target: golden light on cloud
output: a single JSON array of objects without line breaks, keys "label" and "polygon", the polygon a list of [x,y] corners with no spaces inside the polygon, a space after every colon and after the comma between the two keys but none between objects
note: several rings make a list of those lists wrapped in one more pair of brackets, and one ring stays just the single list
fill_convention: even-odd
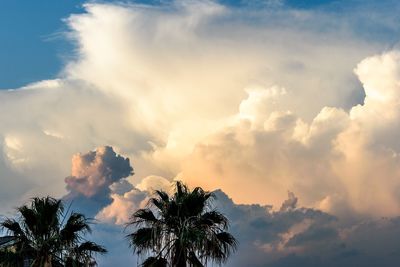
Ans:
[{"label": "golden light on cloud", "polygon": [[67,30],[65,37],[74,47],[73,56],[66,58],[65,65],[55,79],[38,81],[13,90],[0,90],[0,199],[8,211],[10,205],[40,194],[49,194],[69,201],[99,222],[100,239],[107,236],[116,252],[105,266],[117,266],[113,261],[125,262],[114,239],[135,210],[144,207],[156,189],[172,193],[174,181],[185,181],[191,188],[199,186],[214,193],[217,198],[210,207],[227,214],[241,243],[238,253],[227,266],[303,266],[333,266],[370,266],[394,266],[386,263],[398,262],[400,197],[400,51],[381,36],[380,27],[396,28],[397,22],[387,17],[388,9],[377,17],[360,15],[361,9],[370,7],[366,0],[358,10],[341,8],[341,0],[318,10],[287,6],[289,1],[236,1],[247,8],[233,7],[209,0],[177,1],[164,1],[159,5],[90,2],[84,5],[82,13],[71,15],[64,20]]},{"label": "golden light on cloud", "polygon": [[[128,179],[138,185],[147,176],[179,177],[193,185],[200,185],[210,189],[223,188],[236,202],[272,204],[277,208],[286,197],[287,190],[294,191],[304,206],[323,207],[339,214],[342,207],[372,216],[391,215],[399,213],[398,181],[398,152],[400,148],[396,139],[399,116],[399,53],[395,51],[379,54],[382,48],[376,43],[367,43],[356,37],[350,38],[347,31],[322,33],[311,27],[303,31],[271,25],[268,18],[255,12],[258,26],[235,17],[237,11],[209,1],[195,1],[191,4],[178,1],[167,8],[128,4],[86,4],[84,14],[72,15],[66,21],[70,30],[68,36],[76,46],[77,56],[68,62],[57,80],[34,83],[35,90],[18,90],[0,93],[3,105],[0,109],[3,123],[0,127],[2,133],[14,132],[12,136],[3,135],[3,148],[14,169],[19,169],[14,160],[28,159],[33,182],[61,193],[65,184],[53,178],[68,175],[70,165],[60,163],[69,161],[71,155],[105,145],[116,147],[121,154],[129,156],[136,166],[136,175]],[[354,90],[365,91],[365,99],[352,97]],[[4,110],[18,110],[13,120],[6,116]],[[363,199],[364,192],[377,194],[375,199]],[[297,21],[299,17],[289,17],[285,20]],[[376,213],[369,210],[384,206]],[[330,18],[319,17],[324,22]]]}]

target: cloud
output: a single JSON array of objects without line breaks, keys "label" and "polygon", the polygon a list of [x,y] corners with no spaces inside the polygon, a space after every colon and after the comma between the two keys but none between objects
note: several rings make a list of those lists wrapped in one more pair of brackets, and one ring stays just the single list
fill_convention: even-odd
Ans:
[{"label": "cloud", "polygon": [[[247,203],[271,203],[278,207],[285,198],[287,190],[294,191],[305,205],[329,207],[333,213],[341,207],[348,206],[345,210],[367,213],[371,210],[380,210],[379,215],[394,215],[398,210],[395,178],[386,178],[387,182],[379,184],[373,170],[364,171],[363,166],[388,170],[384,177],[397,177],[396,158],[398,147],[395,136],[397,123],[396,90],[397,51],[369,57],[388,46],[384,39],[366,43],[362,35],[354,34],[352,26],[342,27],[347,18],[332,20],[331,15],[322,11],[273,9],[251,9],[239,10],[208,1],[181,2],[177,1],[166,5],[152,6],[129,4],[86,4],[85,13],[72,15],[65,20],[70,30],[68,37],[76,46],[76,53],[56,80],[38,82],[17,90],[1,92],[1,127],[4,173],[21,178],[22,198],[41,193],[65,194],[62,180],[69,172],[68,162],[72,154],[108,144],[135,160],[137,175],[129,179],[135,186],[144,177],[155,175],[169,177],[180,175],[188,181],[201,184],[210,189],[222,188],[237,201]],[[375,204],[362,202],[362,183],[377,189],[378,200]],[[341,27],[342,31],[320,31]],[[351,71],[360,62],[355,74]],[[362,85],[366,96],[363,101]],[[361,93],[353,99],[355,91]],[[384,204],[386,209],[376,209]]]},{"label": "cloud", "polygon": [[[235,204],[230,197],[220,190],[216,190],[213,206],[227,216],[231,225],[230,231],[236,236],[240,243],[239,251],[228,261],[228,266],[242,266],[246,264],[253,266],[296,266],[300,264],[308,266],[314,266],[338,264],[345,266],[363,265],[384,258],[383,266],[390,266],[396,259],[396,254],[398,235],[399,218],[357,221],[352,223],[342,221],[328,213],[316,209],[297,207],[298,199],[293,192],[288,191],[288,198],[284,200],[279,211],[274,211],[272,205],[246,204]],[[116,154],[112,147],[101,147],[86,154],[76,154],[73,158],[73,176],[66,180],[69,189],[73,191],[65,198],[73,201],[73,208],[77,207],[89,214],[94,214],[99,223],[96,227],[95,241],[110,244],[109,239],[114,235],[122,237],[127,234],[123,227],[129,220],[134,211],[147,205],[149,198],[155,190],[171,190],[173,184],[170,180],[157,176],[145,177],[140,184],[134,186],[125,178],[132,170],[128,159]],[[122,239],[111,247],[111,258],[100,258],[100,263],[108,266],[112,262],[134,262],[138,260],[132,256],[115,259],[115,253],[127,250],[127,240]],[[371,244],[385,242],[385,251],[361,241],[367,236]],[[91,183],[76,187],[77,179],[89,180]],[[93,206],[92,198],[110,199],[109,203],[98,201]],[[368,235],[369,231],[374,231],[374,235]]]},{"label": "cloud", "polygon": [[281,206],[280,211],[286,211],[295,209],[297,204],[298,199],[294,194],[294,193],[289,191],[288,194],[288,199],[283,202]]},{"label": "cloud", "polygon": [[123,225],[130,221],[131,216],[137,209],[146,207],[149,197],[154,196],[155,190],[161,190],[170,193],[173,191],[174,184],[165,178],[158,176],[149,176],[142,179],[140,183],[134,187],[128,182],[126,183],[130,185],[130,190],[122,191],[113,191],[111,195],[112,203],[104,207],[96,216],[98,220],[109,223],[114,223],[118,225]]},{"label": "cloud", "polygon": [[[272,113],[265,122],[266,128],[254,128],[251,121],[239,119],[231,127],[227,127],[197,144],[193,152],[183,164],[181,177],[193,184],[198,184],[208,188],[221,188],[241,203],[268,203],[266,199],[277,207],[281,204],[288,189],[300,194],[300,199],[309,205],[333,192],[341,191],[341,184],[336,175],[331,169],[330,160],[336,157],[336,153],[331,142],[340,132],[342,125],[340,118],[344,115],[343,111],[333,109],[328,112],[326,108],[321,115],[309,125],[292,113]],[[325,123],[323,121],[333,121],[340,124]],[[327,125],[321,129],[320,125]],[[206,179],[202,177],[209,177],[212,179]]]},{"label": "cloud", "polygon": [[65,184],[62,178],[71,173],[71,156],[78,151],[88,151],[96,147],[111,143],[116,147],[129,148],[129,144],[123,145],[124,141],[130,139],[130,144],[136,147],[139,154],[141,150],[152,148],[149,144],[142,141],[143,133],[131,134],[136,131],[126,124],[124,119],[115,119],[125,112],[116,100],[105,96],[82,82],[62,80],[59,87],[48,87],[19,89],[12,91],[1,91],[1,124],[0,128],[2,169],[0,177],[3,184],[11,184],[19,179],[19,191],[13,191],[16,198],[20,198],[22,202],[35,195],[49,194],[57,196],[65,195]]},{"label": "cloud", "polygon": [[133,174],[133,169],[130,164],[129,159],[116,154],[111,146],[105,146],[85,154],[77,154],[72,157],[72,175],[64,179],[67,185],[67,190],[71,192],[71,194],[79,194],[89,198],[99,195],[107,195],[109,192],[109,186],[116,182]]},{"label": "cloud", "polygon": [[[262,266],[290,266],[294,264],[310,266],[329,266],[331,261],[337,266],[371,265],[390,266],[390,261],[395,259],[397,217],[400,211],[399,156],[399,76],[400,56],[396,49],[388,50],[399,27],[387,12],[369,10],[368,24],[363,24],[365,16],[356,11],[340,14],[323,10],[298,10],[281,5],[270,8],[232,8],[210,1],[174,1],[158,6],[95,3],[85,4],[85,13],[72,15],[64,21],[70,29],[66,36],[75,46],[75,53],[55,80],[42,81],[14,90],[0,92],[0,169],[2,210],[33,195],[51,194],[57,196],[68,196],[110,227],[125,222],[131,212],[142,206],[150,192],[155,189],[167,189],[170,180],[161,177],[175,177],[209,190],[221,189],[218,205],[231,217],[233,230],[240,236],[242,246],[239,255],[230,263],[244,266],[247,261]],[[67,191],[62,178],[70,174],[70,158],[78,151],[84,152],[106,145],[111,147],[74,157],[72,177],[67,178]],[[135,163],[135,176],[129,178],[129,171],[126,156]],[[377,234],[363,243],[361,236],[369,231]],[[391,231],[394,236],[387,245],[382,241]],[[359,25],[379,25],[363,31]],[[382,249],[366,244],[375,242],[382,244]],[[296,193],[286,200],[288,191]],[[378,258],[384,258],[385,262],[377,264]],[[393,253],[386,256],[384,248]],[[393,219],[382,220],[383,215]]]},{"label": "cloud", "polygon": [[[265,194],[276,207],[284,200],[282,196],[288,189],[297,193],[305,205],[322,208],[339,216],[353,216],[357,214],[365,216],[396,216],[400,210],[398,190],[400,184],[396,182],[400,171],[398,164],[399,145],[396,135],[399,129],[400,110],[398,106],[400,98],[399,78],[400,56],[396,50],[367,58],[357,65],[354,72],[359,78],[365,89],[366,96],[364,102],[355,106],[348,111],[335,107],[323,107],[310,123],[291,110],[266,110],[270,107],[279,106],[281,98],[288,97],[274,87],[255,91],[249,91],[247,99],[242,101],[235,121],[198,143],[192,153],[183,163],[181,177],[193,184],[199,184],[209,188],[222,188],[239,202],[246,203],[264,203]],[[374,195],[374,198],[365,198],[365,195]],[[209,181],[202,177],[213,177]]]},{"label": "cloud", "polygon": [[117,194],[115,193],[111,194],[112,202],[109,206],[104,206],[96,216],[96,220],[97,219],[103,222],[113,223],[119,225],[123,225],[127,223],[130,219],[132,215],[137,209],[145,207],[148,195],[148,194],[135,188],[130,191],[123,194]]},{"label": "cloud", "polygon": [[[285,257],[290,254],[298,252],[302,254],[307,249],[302,245],[290,243],[301,234],[307,233],[314,228],[322,229],[327,228],[336,231],[335,225],[337,221],[335,217],[329,214],[316,210],[304,208],[295,208],[277,211],[273,211],[271,206],[263,206],[255,204],[236,204],[223,192],[220,190],[215,192],[217,197],[216,207],[224,213],[231,221],[232,232],[239,238],[240,246],[239,253],[232,262],[240,259],[240,263],[235,263],[239,266],[247,261],[251,262],[253,266],[257,266],[256,262],[260,261],[258,264],[276,261],[280,257]],[[324,237],[320,236],[314,240],[322,243],[326,241]],[[265,259],[266,254],[275,254],[270,260]],[[291,195],[286,202],[291,201]],[[255,260],[250,260],[253,255]],[[252,249],[255,253],[251,253]]]},{"label": "cloud", "polygon": [[[335,216],[317,209],[297,207],[298,199],[293,192],[289,191],[287,199],[283,201],[280,209],[275,211],[272,205],[248,204],[237,204],[226,194],[221,189],[214,192],[216,198],[212,205],[227,216],[231,225],[230,230],[240,243],[239,251],[232,256],[227,265],[231,267],[247,265],[256,266],[322,266],[339,265],[344,267],[358,265],[367,266],[372,263],[379,263],[383,266],[390,266],[397,261],[398,237],[400,237],[398,218],[366,219],[350,222],[341,220]],[[126,178],[132,170],[128,159],[116,154],[112,147],[102,147],[85,154],[76,154],[73,158],[72,176],[65,181],[72,192],[65,198],[73,201],[73,208],[78,207],[87,214],[93,214],[98,221],[95,238],[97,242],[112,244],[110,258],[99,257],[99,262],[107,266],[114,262],[134,262],[139,260],[134,257],[128,256],[127,243],[123,236],[127,234],[123,226],[129,221],[131,216],[137,209],[145,207],[154,190],[165,190],[170,192],[173,185],[172,181],[159,176],[151,176],[143,178],[141,182],[134,187]],[[113,235],[121,237],[118,243],[110,243],[109,240]],[[108,199],[108,202],[96,201],[95,206],[92,198]],[[122,251],[127,251],[124,257],[114,258]],[[83,179],[85,182],[83,188],[76,180]],[[375,246],[376,243],[385,244],[384,249],[379,246]],[[375,235],[368,235],[372,231]]]},{"label": "cloud", "polygon": [[144,178],[143,178],[140,183],[136,185],[136,186],[139,190],[148,192],[149,194],[153,194],[155,190],[161,190],[166,192],[170,192],[173,191],[173,185],[170,180],[167,179],[163,177],[157,176],[149,176]]},{"label": "cloud", "polygon": [[[373,220],[365,220],[352,223],[346,223],[332,215],[319,210],[301,207],[295,207],[296,198],[291,192],[281,206],[286,208],[275,212],[269,204],[264,206],[257,204],[237,204],[221,190],[214,191],[216,197],[213,202],[213,206],[227,216],[230,222],[230,232],[239,240],[239,249],[228,261],[227,266],[231,267],[242,266],[268,266],[272,267],[285,266],[353,266],[357,265],[366,266],[373,266],[379,263],[383,266],[392,266],[398,259],[398,239],[400,235],[398,218],[385,218]],[[124,224],[129,221],[130,215],[138,208],[144,207],[148,200],[148,194],[137,189],[133,189],[123,194],[113,194],[113,203],[102,210],[96,217],[101,223],[99,229],[103,237],[111,232],[119,235],[124,234],[122,230]],[[112,249],[116,251],[123,249],[124,243],[113,244]],[[108,229],[103,234],[104,228]],[[133,261],[132,258],[126,260]]]},{"label": "cloud", "polygon": [[[336,217],[316,209],[302,208],[295,208],[287,210],[273,211],[270,206],[236,204],[221,190],[215,192],[217,199],[214,205],[230,219],[232,233],[239,239],[239,248],[226,265],[231,267],[242,266],[267,266],[271,267],[286,266],[364,266],[394,266],[398,259],[399,218],[384,218],[353,223],[345,223]],[[287,202],[292,201],[293,196],[289,195]]]},{"label": "cloud", "polygon": [[116,154],[112,147],[104,146],[96,149],[85,154],[77,154],[72,157],[72,167],[71,176],[65,177],[66,188],[69,193],[63,197],[64,200],[73,202],[73,207],[94,215],[102,208],[113,201],[119,201],[115,199],[112,199],[111,190],[118,192],[124,192],[124,186],[128,191],[130,185],[124,179],[133,174],[133,169],[130,164],[129,159]]},{"label": "cloud", "polygon": [[71,176],[66,177],[65,181],[68,194],[63,197],[64,201],[70,202],[73,209],[83,212],[89,216],[94,216],[100,221],[106,223],[120,225],[126,224],[135,210],[145,207],[150,196],[153,196],[155,190],[161,190],[172,193],[173,185],[171,181],[159,176],[149,176],[142,179],[140,183],[135,186],[130,183],[127,178],[134,174],[129,159],[117,154],[111,146],[104,146],[83,154],[79,153],[72,156],[72,165]]},{"label": "cloud", "polygon": [[[258,264],[273,263],[280,259],[297,252],[301,254],[306,250],[314,253],[317,245],[324,242],[340,238],[336,227],[336,218],[326,213],[317,210],[302,208],[296,209],[297,198],[289,191],[288,198],[282,205],[282,209],[276,212],[272,211],[272,206],[263,206],[256,204],[251,205],[235,204],[221,189],[214,192],[216,197],[212,205],[226,215],[230,219],[232,233],[237,237],[241,245],[239,252],[227,266],[242,266],[245,262],[253,267]],[[121,231],[121,226],[129,222],[131,215],[138,209],[146,206],[153,192],[140,190],[132,187],[130,191],[126,191],[128,182],[124,183],[124,190],[120,190],[122,185],[111,186],[119,190],[111,192],[112,203],[105,207],[96,215],[96,219],[101,223],[99,227],[102,236],[108,233]],[[144,184],[157,184],[168,190],[174,185],[164,177],[144,177]],[[263,257],[275,255],[266,261]],[[103,228],[109,229],[103,234]],[[119,243],[115,248],[124,245]],[[310,248],[309,242],[314,246]]]},{"label": "cloud", "polygon": [[[19,89],[0,93],[2,105],[0,109],[2,147],[7,168],[30,181],[22,194],[22,199],[38,193],[50,193],[60,196],[65,195],[63,182],[59,177],[67,176],[70,167],[66,163],[76,151],[85,151],[108,144],[135,161],[137,175],[129,180],[138,185],[142,178],[152,175],[174,177],[189,166],[200,169],[189,162],[193,150],[207,138],[229,127],[240,113],[241,118],[251,118],[251,131],[269,129],[271,139],[274,131],[282,131],[304,142],[319,138],[314,131],[322,133],[316,120],[309,135],[304,134],[311,122],[321,110],[332,120],[343,119],[350,106],[361,102],[363,98],[353,98],[354,92],[363,90],[351,71],[358,62],[386,46],[384,42],[366,42],[358,35],[353,36],[351,27],[340,32],[328,31],[321,35],[321,29],[334,22],[328,14],[278,9],[235,9],[209,1],[174,2],[159,6],[151,6],[131,4],[85,4],[85,13],[72,15],[65,20],[69,30],[67,36],[75,46],[75,56],[70,59],[56,80],[38,82]],[[272,197],[275,204],[280,204],[289,189],[300,193],[300,199],[310,202],[327,197],[324,191],[317,197],[305,198],[298,188],[291,188],[287,182]],[[324,129],[334,135],[340,125],[318,118],[327,123]],[[205,179],[215,179],[215,173],[198,172]],[[255,181],[260,180],[263,172],[259,163]],[[330,149],[329,142],[321,140],[321,148]],[[250,201],[267,203],[270,196]],[[243,176],[251,175],[252,171],[243,169]],[[236,200],[243,200],[240,196],[230,192]],[[322,165],[318,173],[325,174]],[[216,181],[211,187],[220,187]]]}]

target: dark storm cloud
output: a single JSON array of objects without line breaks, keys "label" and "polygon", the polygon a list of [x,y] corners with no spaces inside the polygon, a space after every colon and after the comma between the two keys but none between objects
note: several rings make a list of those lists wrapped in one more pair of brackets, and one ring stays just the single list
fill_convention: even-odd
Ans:
[{"label": "dark storm cloud", "polygon": [[271,206],[254,205],[236,205],[223,191],[219,190],[215,192],[217,199],[215,204],[231,221],[231,232],[236,236],[240,243],[238,251],[232,257],[227,265],[231,267],[247,266],[290,267],[334,267],[375,266],[395,267],[400,260],[400,218],[384,218],[377,220],[360,220],[356,223],[344,223],[334,216],[318,210],[306,208],[296,208],[297,199],[292,192],[279,211],[273,211]]},{"label": "dark storm cloud", "polygon": [[[230,232],[240,241],[238,250],[227,263],[228,267],[250,266],[255,267],[261,266],[274,267],[319,267],[324,266],[331,267],[375,266],[393,267],[400,259],[400,218],[384,218],[377,220],[364,220],[360,219],[356,222],[345,223],[333,215],[316,209],[297,207],[298,199],[293,192],[288,192],[288,199],[283,202],[279,210],[275,210],[271,205],[247,204],[235,204],[230,197],[221,190],[213,191],[216,196],[214,207],[224,213],[230,221]],[[78,203],[79,209],[93,212],[101,207],[105,207],[105,203],[92,198],[109,199],[112,195],[113,202],[99,213],[108,220],[103,221],[101,216],[95,216],[101,223],[96,226],[96,242],[107,243],[111,247],[109,256],[100,259],[100,264],[111,267],[113,262],[133,264],[138,262],[137,258],[129,252],[123,226],[109,219],[123,213],[127,209],[132,213],[141,206],[148,193],[137,189],[125,179],[121,178],[104,189],[99,190],[92,197],[86,196],[82,193],[73,199],[74,203]],[[89,158],[88,162],[94,162],[94,156],[80,158]],[[96,175],[96,179],[104,180],[101,175]],[[120,172],[119,168],[110,171]],[[119,157],[115,155],[111,158]]]}]

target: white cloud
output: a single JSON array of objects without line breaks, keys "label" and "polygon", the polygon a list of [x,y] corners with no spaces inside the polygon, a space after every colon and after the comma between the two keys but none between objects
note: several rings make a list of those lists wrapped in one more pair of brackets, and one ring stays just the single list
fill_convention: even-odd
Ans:
[{"label": "white cloud", "polygon": [[[111,145],[134,162],[137,175],[129,180],[134,184],[140,184],[142,177],[153,175],[174,177],[178,174],[194,184],[210,188],[223,187],[236,201],[281,204],[288,190],[294,191],[306,205],[320,205],[321,201],[330,199],[330,204],[321,205],[335,210],[333,198],[348,204],[350,209],[363,213],[385,203],[385,209],[379,209],[381,215],[398,213],[397,196],[397,156],[399,145],[396,140],[398,53],[392,52],[362,60],[386,46],[378,41],[367,43],[339,20],[332,20],[331,14],[276,9],[244,10],[231,9],[209,1],[176,2],[167,5],[153,6],[126,4],[87,4],[85,13],[70,16],[66,21],[70,29],[69,36],[76,46],[76,57],[68,63],[58,79],[27,85],[31,90],[0,91],[0,133],[4,165],[8,173],[25,178],[27,186],[22,197],[38,193],[64,194],[63,178],[69,173],[70,157],[78,151],[87,151],[102,145]],[[364,105],[349,108],[363,100],[353,96],[355,91],[362,91],[352,69],[361,61],[356,73],[363,84],[367,95]],[[368,194],[377,193],[376,203],[362,200],[368,184]],[[386,169],[384,182],[380,181],[375,169]],[[335,29],[334,25],[342,30],[321,32],[323,28]]]},{"label": "white cloud", "polygon": [[[251,203],[264,203],[265,195],[277,206],[283,199],[283,194],[287,189],[295,191],[306,205],[316,205],[320,207],[330,208],[330,212],[351,212],[372,216],[396,216],[400,210],[399,187],[398,176],[400,172],[398,155],[399,143],[396,134],[399,130],[400,110],[400,91],[398,70],[400,63],[398,52],[390,52],[371,57],[361,62],[355,70],[366,89],[365,104],[354,106],[348,113],[342,109],[331,107],[324,107],[310,123],[305,122],[294,113],[271,112],[256,108],[270,105],[270,99],[261,97],[252,105],[254,114],[248,122],[247,117],[218,132],[199,143],[193,153],[185,162],[182,176],[194,184],[200,184],[208,188],[222,188],[240,202]],[[248,103],[254,96],[250,93],[244,103]],[[205,180],[201,177],[212,177],[212,180]],[[365,196],[373,194],[374,198],[369,198]],[[264,122],[264,128],[257,127]],[[253,120],[254,116],[262,121]],[[337,214],[345,217],[349,214]],[[347,207],[343,209],[344,202]]]},{"label": "white cloud", "polygon": [[114,223],[118,225],[122,225],[128,223],[132,215],[136,210],[140,208],[144,208],[146,204],[148,199],[147,194],[135,188],[130,191],[125,193],[122,195],[114,193],[112,195],[111,193],[112,203],[99,211],[95,218],[103,222]]},{"label": "white cloud", "polygon": [[[96,216],[96,218],[103,222],[114,223],[118,225],[122,225],[128,223],[132,215],[137,209],[146,207],[150,197],[154,196],[155,190],[160,190],[168,193],[172,193],[174,188],[174,184],[166,178],[158,176],[149,176],[142,179],[140,183],[134,187],[127,181],[123,179],[123,184],[113,184],[111,187],[112,192],[110,195],[112,202],[108,205],[104,206]],[[117,190],[122,187],[129,190]]]},{"label": "white cloud", "polygon": [[97,195],[103,196],[108,194],[111,185],[133,174],[133,169],[130,164],[129,159],[116,154],[112,147],[107,146],[98,148],[94,151],[91,151],[85,154],[75,154],[72,158],[72,165],[71,176],[65,177],[65,182],[67,185],[67,190],[72,194],[82,195],[88,198],[94,197]]},{"label": "white cloud", "polygon": [[150,194],[153,194],[155,190],[161,190],[167,192],[172,192],[173,186],[173,184],[171,184],[171,181],[165,178],[158,176],[150,176],[143,178],[140,183],[136,185],[136,189],[137,188],[142,191],[145,191]]},{"label": "white cloud", "polygon": [[[210,1],[175,1],[161,6],[92,3],[85,5],[85,13],[71,16],[65,21],[70,28],[68,36],[76,46],[75,58],[69,61],[57,79],[40,81],[15,90],[0,91],[0,183],[1,209],[6,210],[33,195],[52,194],[58,196],[65,195],[64,177],[70,174],[70,157],[80,151],[90,151],[96,147],[109,145],[134,163],[136,176],[113,183],[115,179],[100,183],[107,203],[85,203],[98,210],[96,219],[113,224],[124,224],[135,209],[142,207],[153,189],[168,190],[170,180],[162,177],[179,177],[194,186],[203,186],[208,190],[220,188],[241,205],[235,204],[220,192],[219,206],[232,219],[232,227],[243,245],[229,266],[243,266],[249,263],[291,266],[299,261],[308,266],[322,266],[330,260],[345,259],[334,266],[354,266],[354,262],[364,263],[384,259],[383,267],[396,256],[385,254],[384,248],[395,252],[398,236],[398,219],[369,220],[365,223],[364,217],[396,216],[400,210],[400,170],[398,133],[400,129],[400,51],[380,52],[388,47],[384,40],[365,41],[350,24],[358,18],[339,18],[323,12],[274,9],[235,9],[222,6]],[[81,164],[81,172],[72,173],[78,178],[93,175],[94,185],[103,177],[97,173],[99,164]],[[295,206],[317,207],[325,212]],[[300,198],[291,195],[286,200],[288,189]],[[339,222],[324,211],[339,216]],[[80,190],[90,196],[95,192]],[[283,202],[285,209],[277,211]],[[385,20],[376,22],[385,26]],[[102,233],[110,239],[107,231]],[[368,242],[362,242],[367,235]]]}]

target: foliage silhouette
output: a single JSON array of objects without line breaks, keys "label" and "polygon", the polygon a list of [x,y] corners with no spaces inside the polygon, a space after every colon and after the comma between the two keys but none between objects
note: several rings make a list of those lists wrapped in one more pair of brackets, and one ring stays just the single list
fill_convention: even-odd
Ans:
[{"label": "foliage silhouette", "polygon": [[68,267],[95,266],[94,254],[98,253],[103,254],[107,252],[105,248],[90,241],[85,241],[83,237],[87,233],[91,233],[91,220],[86,218],[83,214],[72,212],[67,219],[68,212],[64,213],[64,207],[62,201],[48,196],[42,198],[34,197],[30,203],[17,208],[18,216],[16,219],[7,218],[0,223],[1,228],[14,238],[14,244],[12,249],[0,252],[3,254],[0,258],[0,266],[12,266],[17,267],[23,265],[23,260],[30,259],[32,261],[31,267],[54,267],[63,266]]},{"label": "foliage silhouette", "polygon": [[140,255],[152,255],[143,262],[141,266],[150,267],[158,267],[171,266],[178,267],[193,266],[197,267],[204,266],[210,261],[219,264],[226,262],[232,252],[236,251],[237,241],[231,234],[226,231],[228,228],[228,219],[222,214],[216,210],[212,209],[211,202],[214,195],[198,187],[191,190],[181,182],[176,182],[175,187],[175,193],[170,196],[165,191],[155,191],[155,196],[148,201],[148,208],[137,210],[132,216],[131,220],[127,225],[135,227],[135,231],[129,234],[127,237],[134,252]]}]

